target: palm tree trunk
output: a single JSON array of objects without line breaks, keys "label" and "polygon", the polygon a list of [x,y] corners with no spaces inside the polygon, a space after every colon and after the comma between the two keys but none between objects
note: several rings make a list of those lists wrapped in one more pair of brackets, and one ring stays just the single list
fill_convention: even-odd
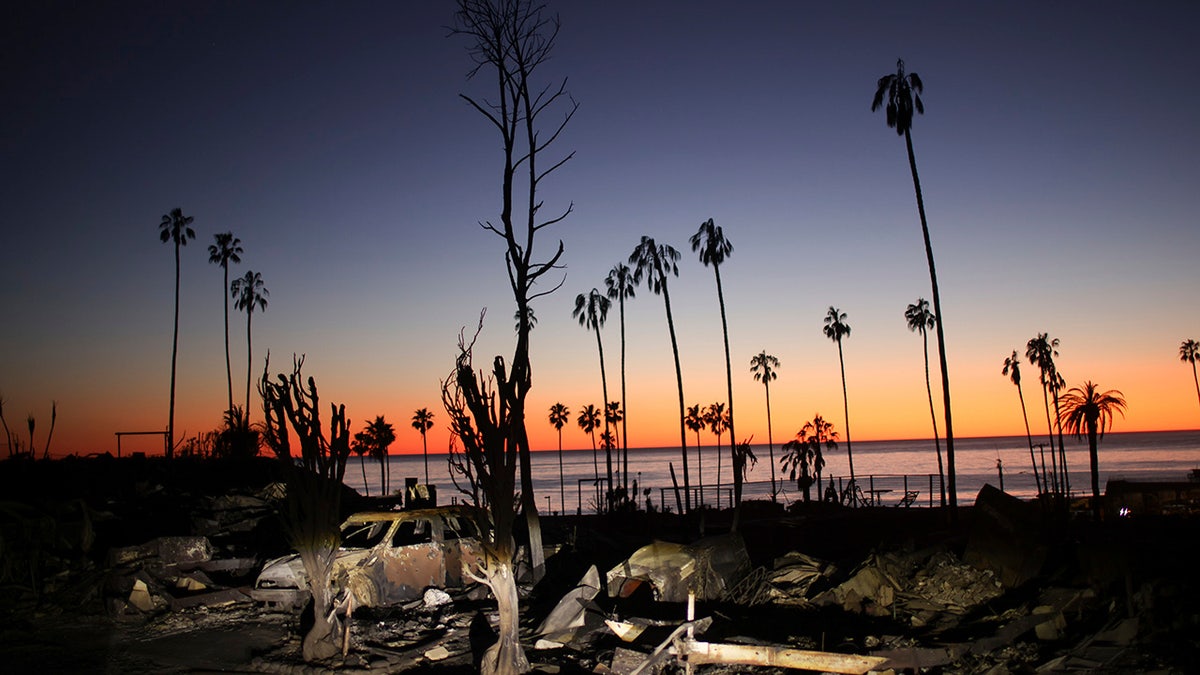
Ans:
[{"label": "palm tree trunk", "polygon": [[168,438],[165,453],[167,459],[172,458],[175,445],[174,428],[175,395],[176,385],[176,372],[178,337],[179,302],[180,280],[180,246],[177,239],[175,245],[175,260],[176,264],[174,322],[172,355],[170,389],[168,432]]},{"label": "palm tree trunk", "polygon": [[1063,488],[1064,495],[1069,497],[1070,493],[1070,482],[1062,428],[1060,404],[1058,392],[1058,387],[1054,387],[1053,391],[1054,395],[1055,423],[1058,431],[1058,439]]},{"label": "palm tree trunk", "polygon": [[844,370],[844,361],[841,340],[837,341],[839,352],[839,361],[843,390],[844,410],[846,434],[846,443],[850,474],[850,482],[855,483],[855,474],[852,451],[850,426],[848,412],[848,399],[846,381]]},{"label": "palm tree trunk", "polygon": [[423,443],[424,471],[425,477],[425,483],[427,486],[430,482],[429,477],[427,443],[426,431],[423,428],[421,432]]},{"label": "palm tree trunk", "polygon": [[360,458],[360,468],[362,475],[363,480],[364,488],[366,492],[366,496],[370,497],[369,488],[369,484],[368,484],[365,472],[365,461],[364,457],[365,453],[359,454]]},{"label": "palm tree trunk", "polygon": [[[602,342],[598,323],[594,328],[597,341],[602,381],[603,398],[601,412],[604,422],[606,434],[609,430],[607,385]],[[606,454],[606,467],[607,485],[605,493],[605,510],[612,510],[613,484],[612,449],[611,444],[606,442],[605,446]]]},{"label": "palm tree trunk", "polygon": [[1042,484],[1033,447],[1032,438],[1026,408],[1023,397],[1023,393],[1018,382],[1017,387],[1022,409],[1023,417],[1027,435],[1032,466],[1037,487],[1038,494],[1042,495]]},{"label": "palm tree trunk", "polygon": [[1086,422],[1089,446],[1089,454],[1092,494],[1092,499],[1093,515],[1095,520],[1099,521],[1101,517],[1099,480],[1098,465],[1098,450],[1097,421],[1089,418]]},{"label": "palm tree trunk", "polygon": [[[771,497],[773,502],[777,502],[777,496],[775,466],[773,451],[773,437],[772,430],[768,380],[765,376],[763,379],[765,388],[767,413],[768,433],[769,461],[771,468]],[[735,466],[735,476],[741,475],[739,468]],[[738,500],[740,505],[740,489],[739,491]],[[734,438],[733,445],[736,445],[736,438]]]},{"label": "palm tree trunk", "polygon": [[923,340],[924,363],[928,397],[933,428],[936,454],[938,463],[941,505],[946,506],[947,498],[945,486],[945,477],[941,450],[938,436],[937,421],[932,394],[930,377],[929,373],[928,340],[927,332],[922,328],[921,333]]},{"label": "palm tree trunk", "polygon": [[[729,344],[726,310],[723,295],[723,288],[719,271],[719,265],[714,264],[714,271],[716,278],[719,306],[721,315],[727,380],[727,397],[729,416],[729,429],[732,439],[737,439],[734,424],[733,389],[732,382],[731,354]],[[721,451],[720,442],[720,435],[718,438],[717,455],[718,459],[717,482],[717,500],[719,509],[720,495],[720,455]],[[774,470],[772,461],[772,471]]]},{"label": "palm tree trunk", "polygon": [[223,293],[225,309],[224,314],[224,332],[225,354],[227,370],[227,387],[228,409],[232,410],[233,406],[232,399],[232,390],[231,367],[229,344],[229,301],[228,262],[222,264],[224,272],[223,278],[224,282]]},{"label": "palm tree trunk", "polygon": [[[619,295],[620,330],[621,336],[621,406],[623,410],[622,423],[622,452],[623,456],[622,483],[628,495],[628,480],[629,474],[628,455],[627,418],[628,417],[626,387],[626,351],[624,305],[624,295],[622,291]],[[635,504],[637,495],[633,495]]]},{"label": "palm tree trunk", "polygon": [[[946,456],[950,505],[952,512],[951,518],[957,522],[957,492],[950,391],[943,325],[944,315],[940,302],[940,295],[931,243],[911,138],[910,130],[906,129],[904,134],[921,224],[931,282],[932,296],[935,314],[937,318],[935,324],[942,381],[943,401],[947,447]],[[847,444],[849,449],[849,437]]]},{"label": "palm tree trunk", "polygon": [[567,512],[565,504],[565,482],[563,466],[563,454],[561,436],[561,425],[558,429],[558,454],[560,474],[560,509],[564,516]]},{"label": "palm tree trunk", "polygon": [[1191,363],[1193,371],[1194,380],[1197,392],[1198,402],[1200,402],[1200,378],[1197,377],[1197,370],[1196,365],[1194,359]]},{"label": "palm tree trunk", "polygon": [[698,503],[702,508],[704,504],[704,494],[703,496],[704,483],[702,465],[702,447],[700,434],[700,430],[698,428],[696,432],[697,438],[697,457],[698,479]]},{"label": "palm tree trunk", "polygon": [[247,341],[248,351],[246,395],[246,421],[248,426],[250,418],[250,389],[252,366],[252,337],[251,332],[252,310],[247,310]]},{"label": "palm tree trunk", "polygon": [[672,346],[678,392],[679,419],[678,420],[681,436],[682,471],[684,487],[685,511],[689,513],[691,509],[690,490],[690,483],[688,465],[688,455],[686,445],[686,428],[684,420],[686,416],[686,410],[678,345],[671,310],[665,274],[660,269],[659,274],[663,282],[662,287],[670,337]]},{"label": "palm tree trunk", "polygon": [[1048,439],[1051,450],[1053,489],[1054,493],[1061,493],[1061,487],[1059,481],[1057,467],[1057,457],[1055,453],[1055,449],[1053,427],[1050,417],[1049,406],[1049,398],[1047,386],[1043,381],[1042,385],[1043,389],[1044,406],[1048,430]]}]

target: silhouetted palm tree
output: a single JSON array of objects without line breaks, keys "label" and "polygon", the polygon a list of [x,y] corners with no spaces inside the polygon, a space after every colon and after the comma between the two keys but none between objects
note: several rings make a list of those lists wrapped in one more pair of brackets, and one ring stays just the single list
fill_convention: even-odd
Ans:
[{"label": "silhouetted palm tree", "polygon": [[[763,351],[751,358],[750,368],[754,375],[754,379],[763,383],[765,388],[766,398],[768,433],[769,462],[771,466],[771,491],[772,501],[777,501],[777,491],[774,465],[773,440],[770,405],[769,386],[771,381],[777,379],[776,369],[780,367],[780,362],[778,358]],[[736,500],[740,503],[740,482],[735,481]]]},{"label": "silhouetted palm tree", "polygon": [[663,296],[674,360],[678,391],[679,425],[681,444],[685,505],[685,511],[690,513],[690,484],[686,446],[685,407],[682,377],[678,346],[671,309],[668,285],[668,275],[678,276],[678,267],[677,263],[681,256],[674,248],[665,244],[659,246],[652,237],[644,236],[629,258],[629,263],[634,266],[634,284],[640,283],[644,279],[652,293]]},{"label": "silhouetted palm tree", "polygon": [[595,479],[599,481],[598,461],[595,430],[601,425],[601,412],[592,404],[587,404],[581,409],[576,422],[585,433],[590,435],[593,448],[593,456]]},{"label": "silhouetted palm tree", "polygon": [[179,316],[180,268],[180,248],[196,236],[190,225],[194,217],[184,216],[180,208],[174,208],[169,214],[163,215],[160,225],[160,240],[165,243],[171,240],[174,244],[175,268],[175,300],[169,410],[168,435],[166,453],[167,459],[172,458],[175,446],[174,433],[174,419]]},{"label": "silhouetted palm tree", "polygon": [[[720,267],[731,254],[733,249],[731,242],[725,238],[721,227],[715,225],[714,220],[710,218],[699,226],[698,230],[690,239],[692,250],[699,253],[699,260],[706,266],[712,266],[715,275],[722,326],[727,382],[728,415],[731,438],[736,438],[733,417],[733,396],[731,358],[728,327],[720,271]],[[718,459],[721,450],[718,446]],[[718,480],[718,499],[719,497],[719,478]]]},{"label": "silhouetted palm tree", "polygon": [[[1055,457],[1055,448],[1054,429],[1051,421],[1050,402],[1053,401],[1054,417],[1057,421],[1060,415],[1059,392],[1065,384],[1065,380],[1055,367],[1054,358],[1059,355],[1057,349],[1059,342],[1058,338],[1050,339],[1047,333],[1039,333],[1036,337],[1029,340],[1027,344],[1026,356],[1032,364],[1040,369],[1040,380],[1043,390],[1052,457]],[[1056,472],[1056,488],[1064,494],[1069,494],[1069,477],[1060,421],[1059,426],[1058,451],[1056,464],[1061,468],[1061,473]]]},{"label": "silhouetted palm tree", "polygon": [[222,295],[225,302],[224,323],[225,352],[227,371],[227,409],[233,409],[231,369],[229,347],[229,296],[225,294],[225,289],[230,287],[228,276],[229,263],[241,263],[240,256],[243,252],[240,240],[230,232],[214,234],[215,243],[208,247],[209,256],[209,262],[220,265],[223,271]]},{"label": "silhouetted palm tree", "polygon": [[702,465],[702,449],[700,435],[700,431],[704,429],[706,425],[701,408],[700,403],[687,407],[684,421],[688,429],[695,432],[697,440],[697,467],[699,494],[699,505],[704,505],[703,490],[704,483]]},{"label": "silhouetted palm tree", "polygon": [[1197,372],[1196,363],[1200,358],[1200,343],[1192,339],[1187,339],[1181,343],[1180,350],[1180,360],[1186,363],[1190,363],[1193,371],[1194,382],[1196,387],[1198,400],[1200,402],[1200,378],[1197,378]]},{"label": "silhouetted palm tree", "polygon": [[937,318],[930,310],[928,301],[920,297],[916,303],[908,305],[905,312],[905,316],[909,330],[917,332],[922,336],[925,376],[937,458],[942,507],[946,505],[945,475],[938,433],[936,414],[933,400],[929,370],[928,341],[928,329],[933,328]]},{"label": "silhouetted palm tree", "polygon": [[847,450],[851,482],[855,482],[855,474],[852,451],[851,438],[848,410],[848,401],[842,345],[843,337],[849,337],[852,328],[846,323],[847,315],[831,305],[824,320],[825,325],[823,329],[825,336],[837,343],[843,392]]},{"label": "silhouetted palm tree", "polygon": [[1111,390],[1100,393],[1094,383],[1087,381],[1082,388],[1071,388],[1062,398],[1062,407],[1059,413],[1060,421],[1073,436],[1078,439],[1086,432],[1089,445],[1093,514],[1096,519],[1100,519],[1100,495],[1098,465],[1098,442],[1112,423],[1115,413],[1123,414],[1126,404],[1121,391]]},{"label": "silhouetted palm tree", "polygon": [[247,344],[248,352],[246,402],[246,415],[248,421],[250,414],[250,384],[253,361],[252,356],[252,342],[251,325],[252,315],[256,307],[264,312],[267,307],[269,292],[264,286],[260,273],[247,270],[244,276],[233,281],[231,287],[231,294],[235,299],[235,308],[241,311],[245,311],[247,316]]},{"label": "silhouetted palm tree", "polygon": [[4,400],[2,395],[0,395],[0,422],[4,427],[8,450],[8,456],[12,457],[14,453],[13,444],[13,436],[8,426],[5,417],[4,419],[3,408]]},{"label": "silhouetted palm tree", "polygon": [[[923,104],[920,98],[924,86],[916,73],[905,73],[903,60],[897,60],[897,73],[879,77],[871,108],[873,112],[883,106],[886,98],[886,121],[888,126],[904,137],[915,192],[930,276],[934,313],[937,318],[935,325],[941,373],[945,426],[948,489],[953,518],[957,519],[957,490],[950,389],[944,335],[944,315],[940,302],[940,295],[931,242],[911,137],[914,110],[918,114],[923,114]],[[849,430],[847,430],[847,442],[849,455]]]},{"label": "silhouetted palm tree", "polygon": [[608,298],[617,300],[619,311],[621,347],[621,407],[626,412],[621,421],[622,425],[621,433],[622,455],[622,484],[628,491],[628,478],[629,474],[628,457],[627,413],[626,374],[626,347],[624,305],[625,299],[635,297],[635,283],[632,270],[623,263],[616,263],[605,278],[606,292]]},{"label": "silhouetted palm tree", "polygon": [[567,422],[569,418],[569,410],[562,402],[557,402],[549,408],[549,421],[556,429],[558,433],[558,454],[560,473],[560,507],[563,513],[566,514],[565,499],[565,482],[563,466],[563,462],[562,437],[561,432],[563,427]]},{"label": "silhouetted palm tree", "polygon": [[[602,401],[608,402],[606,373],[600,329],[606,321],[607,313],[610,307],[610,300],[597,289],[593,288],[587,295],[581,294],[577,295],[572,316],[578,319],[580,325],[594,331],[597,340],[603,396]],[[614,487],[613,482],[612,449],[606,446],[606,462],[607,490],[611,491]],[[608,431],[608,419],[605,415],[604,423],[605,431]]]},{"label": "silhouetted palm tree", "polygon": [[362,431],[355,434],[353,441],[365,447],[367,454],[381,463],[381,494],[387,496],[389,489],[389,469],[387,465],[388,453],[390,446],[396,439],[393,426],[385,420],[384,416],[377,416],[374,421],[367,424]]},{"label": "silhouetted palm tree", "polygon": [[720,507],[720,493],[722,484],[721,475],[721,463],[722,447],[721,440],[723,433],[731,428],[731,416],[724,403],[717,402],[710,405],[703,411],[703,418],[710,430],[717,438],[716,446],[717,465],[716,482],[717,506]]},{"label": "silhouetted palm tree", "polygon": [[[366,477],[365,470],[365,455],[369,453],[370,449],[365,443],[360,440],[361,431],[360,434],[356,434],[351,444],[351,451],[358,455],[360,459],[360,469],[362,476],[364,488],[366,496],[370,496],[369,484]],[[240,415],[240,406],[238,415]]]},{"label": "silhouetted palm tree", "polygon": [[834,431],[832,422],[828,422],[819,414],[815,414],[809,422],[805,422],[799,435],[808,438],[809,445],[812,449],[812,465],[817,475],[817,492],[821,491],[821,473],[824,469],[824,449],[831,453],[838,448],[838,432]]},{"label": "silhouetted palm tree", "polygon": [[434,424],[433,419],[435,415],[426,408],[422,408],[415,411],[411,421],[411,426],[421,434],[423,445],[425,484],[428,485],[430,481],[429,477],[427,443],[427,432]]},{"label": "silhouetted palm tree", "polygon": [[[609,401],[604,411],[605,419],[614,436],[618,436],[617,429],[617,424],[623,421],[624,415],[620,401]],[[619,447],[621,441],[618,437],[614,442],[614,450]]]},{"label": "silhouetted palm tree", "polygon": [[1031,432],[1028,419],[1026,406],[1024,402],[1020,374],[1018,352],[1013,350],[1011,357],[1005,359],[1002,374],[1008,376],[1017,388],[1021,405],[1027,436],[1032,466],[1039,496],[1043,492],[1037,461],[1034,453]]}]

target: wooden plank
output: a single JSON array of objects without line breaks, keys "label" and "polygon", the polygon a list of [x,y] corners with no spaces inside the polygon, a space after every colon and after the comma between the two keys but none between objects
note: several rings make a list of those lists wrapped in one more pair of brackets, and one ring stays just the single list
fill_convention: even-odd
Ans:
[{"label": "wooden plank", "polygon": [[694,664],[710,664],[771,666],[854,675],[863,675],[879,668],[889,660],[881,657],[802,650],[770,646],[711,643],[687,640],[678,642],[679,656]]}]

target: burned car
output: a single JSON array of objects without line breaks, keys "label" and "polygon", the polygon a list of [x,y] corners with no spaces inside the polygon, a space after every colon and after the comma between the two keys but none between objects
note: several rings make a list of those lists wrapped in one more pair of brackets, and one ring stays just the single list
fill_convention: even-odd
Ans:
[{"label": "burned car", "polygon": [[[480,558],[480,541],[473,509],[465,506],[446,506],[418,510],[356,513],[341,525],[342,545],[335,557],[332,580],[336,592],[347,591],[354,596],[356,606],[385,606],[420,598],[427,587],[454,588],[464,585],[464,562],[468,568],[476,566]],[[250,594],[254,599],[275,606],[299,608],[309,601],[306,574],[299,555],[293,554],[269,561],[264,566]]]}]

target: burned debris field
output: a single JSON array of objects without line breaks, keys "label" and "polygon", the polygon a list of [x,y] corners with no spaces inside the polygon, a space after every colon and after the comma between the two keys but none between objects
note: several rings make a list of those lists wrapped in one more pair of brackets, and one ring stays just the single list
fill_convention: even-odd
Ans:
[{"label": "burned debris field", "polygon": [[[786,510],[766,502],[746,503],[738,532],[730,532],[731,513],[705,509],[688,517],[638,512],[543,518],[546,576],[534,585],[520,566],[521,638],[534,672],[677,672],[688,664],[699,672],[1124,672],[1186,672],[1197,660],[1196,518],[1186,513],[1093,521],[1089,514],[1057,514],[988,487],[954,524],[942,508],[855,508],[813,503]],[[266,563],[290,552],[279,519],[279,466],[270,460],[231,462],[82,459],[51,463],[9,464],[3,473],[4,620],[0,643],[7,672],[318,672],[299,655],[305,612],[254,600],[256,580]],[[493,641],[496,606],[485,587],[453,574],[414,591],[351,609],[342,652],[321,666],[339,672],[475,672],[480,653]],[[386,511],[387,505],[347,493],[342,514]],[[405,577],[400,568],[378,576],[376,584]]]}]

